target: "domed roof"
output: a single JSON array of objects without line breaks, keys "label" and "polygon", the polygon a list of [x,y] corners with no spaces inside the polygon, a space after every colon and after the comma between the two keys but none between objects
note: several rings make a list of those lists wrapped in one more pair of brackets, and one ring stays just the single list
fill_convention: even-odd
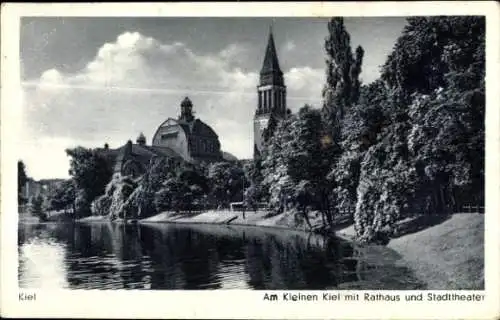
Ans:
[{"label": "domed roof", "polygon": [[204,136],[218,138],[218,136],[212,128],[208,125],[202,121],[198,119],[196,119],[193,124],[190,131],[191,134],[199,136]]}]

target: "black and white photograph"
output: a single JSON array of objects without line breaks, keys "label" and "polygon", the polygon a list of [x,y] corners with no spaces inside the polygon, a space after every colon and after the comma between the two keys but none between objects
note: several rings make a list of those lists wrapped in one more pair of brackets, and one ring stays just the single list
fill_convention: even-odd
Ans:
[{"label": "black and white photograph", "polygon": [[150,291],[283,290],[301,300],[300,290],[343,292],[355,290],[376,290],[372,301],[391,301],[390,291],[435,290],[485,290],[486,142],[486,15],[453,15],[347,16],[333,15],[313,17],[280,16],[24,16],[19,19],[19,61],[21,101],[14,152],[17,163],[17,262],[17,283],[24,300],[34,299],[28,290],[116,291],[135,292]]}]

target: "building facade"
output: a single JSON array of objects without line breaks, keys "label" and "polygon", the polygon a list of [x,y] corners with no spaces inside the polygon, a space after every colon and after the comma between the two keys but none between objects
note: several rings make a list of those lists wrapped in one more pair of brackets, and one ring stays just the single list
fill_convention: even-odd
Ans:
[{"label": "building facade", "polygon": [[196,119],[193,114],[193,104],[187,96],[181,103],[181,113],[178,119],[169,118],[160,125],[153,137],[152,145],[155,147],[168,147],[176,152],[187,161],[195,163],[203,161],[208,162],[218,161],[222,160],[221,147],[218,136],[212,128],[199,119]]},{"label": "building facade", "polygon": [[224,160],[220,147],[220,143],[217,135],[213,129],[199,119],[196,119],[193,114],[193,106],[191,100],[186,97],[181,104],[181,112],[178,119],[169,118],[162,123],[157,129],[153,137],[151,145],[148,145],[146,138],[142,133],[138,136],[135,143],[130,140],[120,148],[114,149],[110,149],[106,144],[104,148],[98,149],[100,154],[104,156],[112,165],[114,173],[118,173],[135,177],[142,175],[146,170],[152,159],[156,157],[167,159],[168,163],[174,167],[186,162],[193,164],[201,162],[212,162]]},{"label": "building facade", "polygon": [[260,72],[259,83],[257,87],[258,102],[254,118],[254,158],[259,157],[261,153],[263,144],[263,135],[264,131],[268,126],[271,116],[278,120],[282,119],[287,115],[286,98],[286,87],[284,81],[283,73],[280,68],[272,31],[270,30],[262,68]]}]

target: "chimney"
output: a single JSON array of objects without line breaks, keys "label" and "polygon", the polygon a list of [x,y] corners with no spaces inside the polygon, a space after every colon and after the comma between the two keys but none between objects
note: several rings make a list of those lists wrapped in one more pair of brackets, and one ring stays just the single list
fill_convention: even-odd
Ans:
[{"label": "chimney", "polygon": [[131,154],[132,152],[132,141],[130,140],[128,140],[125,147],[124,153],[127,155]]}]

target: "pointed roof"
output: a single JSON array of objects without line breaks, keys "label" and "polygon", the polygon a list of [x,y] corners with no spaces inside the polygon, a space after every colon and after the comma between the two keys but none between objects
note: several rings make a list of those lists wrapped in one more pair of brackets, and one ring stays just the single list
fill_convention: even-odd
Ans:
[{"label": "pointed roof", "polygon": [[269,34],[268,42],[266,50],[262,68],[260,74],[276,72],[278,73],[282,73],[280,68],[276,50],[272,31],[272,27],[270,27]]},{"label": "pointed roof", "polygon": [[139,144],[144,144],[145,146],[146,142],[146,138],[143,133],[144,132],[140,132],[139,136],[136,138],[136,142]]},{"label": "pointed roof", "polygon": [[190,98],[186,96],[181,103],[181,106],[192,106],[192,103],[190,99],[188,99]]}]

